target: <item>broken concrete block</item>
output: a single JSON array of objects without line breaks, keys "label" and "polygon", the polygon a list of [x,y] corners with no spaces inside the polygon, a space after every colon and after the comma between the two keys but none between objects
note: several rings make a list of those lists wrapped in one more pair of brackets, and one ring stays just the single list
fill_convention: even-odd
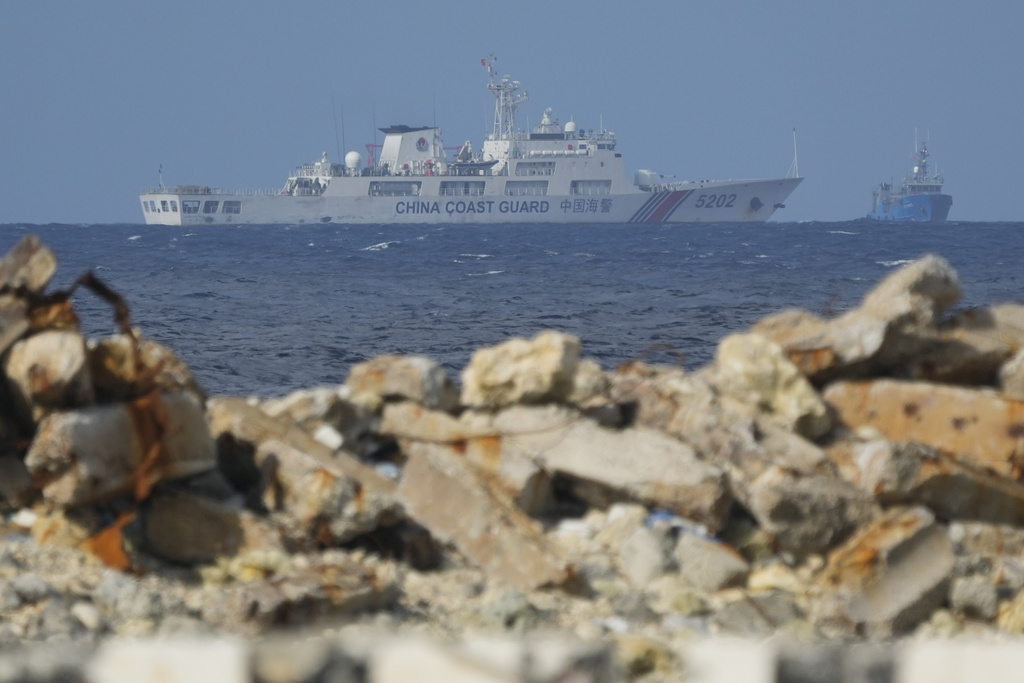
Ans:
[{"label": "broken concrete block", "polygon": [[28,504],[35,494],[35,489],[30,475],[26,466],[20,458],[9,455],[0,455],[0,499],[5,500],[11,507],[22,507]]},{"label": "broken concrete block", "polygon": [[950,589],[950,608],[970,619],[979,619],[985,621],[991,621],[995,619],[998,613],[999,596],[997,587],[990,582],[980,580],[972,578],[958,578],[953,580]]},{"label": "broken concrete block", "polygon": [[20,411],[26,417],[37,423],[45,415],[54,410],[73,408],[91,404],[95,399],[84,338],[78,332],[67,330],[52,330],[33,335],[14,344],[4,362],[4,372]]},{"label": "broken concrete block", "polygon": [[1024,400],[1024,348],[1014,354],[1003,363],[998,370],[998,389],[1009,397],[1018,400]]},{"label": "broken concrete block", "polygon": [[870,427],[892,442],[915,441],[939,450],[950,452],[1001,474],[1020,477],[1024,460],[1024,402],[1009,398],[994,391],[920,382],[904,382],[882,379],[862,382],[836,382],[824,391],[824,399],[836,412],[838,419],[852,430]]},{"label": "broken concrete block", "polygon": [[22,238],[0,261],[0,286],[7,286],[13,289],[23,287],[30,292],[37,293],[42,291],[56,272],[57,265],[55,257],[50,249],[42,245],[36,236],[30,234]]},{"label": "broken concrete block", "polygon": [[253,460],[263,476],[263,501],[287,539],[301,546],[316,542],[338,544],[377,527],[385,510],[368,511],[361,504],[360,482],[293,446],[276,440],[269,440],[258,444]]},{"label": "broken concrete block", "polygon": [[452,411],[458,406],[458,392],[445,370],[433,360],[424,356],[391,356],[377,357],[354,366],[350,371],[345,384],[353,396],[372,394],[384,399],[406,399],[414,401],[428,408],[444,411]]},{"label": "broken concrete block", "polygon": [[994,383],[1001,366],[1024,346],[1024,305],[1013,303],[1006,303],[985,307],[974,308],[959,313],[940,325],[936,342],[913,357],[907,359],[903,367],[898,368],[897,376],[914,380],[966,385],[989,385]]},{"label": "broken concrete block", "polygon": [[[336,435],[334,445],[328,444],[335,450],[342,447],[351,452],[359,453],[369,447],[367,442],[372,441],[371,435],[378,430],[379,417],[365,406],[350,400],[351,391],[345,386],[335,387],[319,387],[296,391],[284,397],[263,401],[259,407],[272,417],[289,420],[323,442],[324,438],[316,433],[327,434],[331,429]],[[341,444],[336,444],[339,436]]]},{"label": "broken concrete block", "polygon": [[[207,402],[207,418],[212,436],[216,440],[220,468],[240,491],[257,491],[262,497],[262,487],[266,480],[255,459],[258,448],[265,442],[277,441],[311,457],[334,478],[349,478],[356,483],[349,521],[362,528],[375,525],[396,512],[395,483],[343,451],[336,451],[321,443],[302,429],[285,420],[272,418],[258,407],[238,398],[214,397]],[[305,475],[295,475],[299,480]]]},{"label": "broken concrete block", "polygon": [[1017,526],[1024,525],[1024,484],[1015,479],[998,474],[989,469],[915,442],[890,442],[878,440],[861,444],[854,449],[853,460],[858,470],[860,488],[871,493],[884,504],[918,504],[927,506],[941,518],[947,520],[971,520]]},{"label": "broken concrete block", "polygon": [[[25,463],[34,481],[41,483],[43,498],[56,505],[69,506],[92,502],[131,491],[141,477],[151,482],[179,478],[215,468],[217,464],[215,445],[210,435],[202,409],[190,395],[180,393],[146,397],[132,403],[90,407],[72,411],[51,413],[40,423],[36,436],[25,458]],[[142,467],[145,460],[155,454],[155,458]]]},{"label": "broken concrete block", "polygon": [[90,374],[98,399],[104,402],[128,400],[156,385],[164,393],[186,392],[191,395],[202,405],[207,397],[206,393],[199,385],[188,366],[166,347],[152,340],[139,338],[137,342],[140,366],[136,367],[136,359],[132,350],[133,342],[125,333],[97,340],[89,340],[88,345],[88,361]]},{"label": "broken concrete block", "polygon": [[156,494],[149,501],[142,522],[148,550],[165,559],[184,564],[199,564],[210,563],[221,557],[229,557],[252,550],[284,552],[279,537],[273,526],[267,521],[240,507],[178,491]]},{"label": "broken concrete block", "polygon": [[679,567],[679,575],[691,585],[705,592],[713,592],[726,588],[743,586],[750,571],[750,565],[739,553],[725,544],[690,533],[683,533],[679,537],[674,550],[674,556]]},{"label": "broken concrete block", "polygon": [[954,561],[952,546],[944,530],[935,523],[933,514],[924,507],[893,508],[865,527],[829,555],[828,565],[811,587],[811,614],[817,623],[834,620],[865,628],[869,634],[886,635],[903,633],[927,618],[945,599]]},{"label": "broken concrete block", "polygon": [[642,589],[664,573],[667,564],[666,539],[663,534],[659,534],[651,529],[641,525],[624,541],[619,549],[618,563],[619,571],[634,586]]},{"label": "broken concrete block", "polygon": [[721,470],[698,459],[691,447],[656,430],[637,427],[620,430],[607,429],[568,410],[554,406],[543,407],[515,406],[495,415],[493,425],[501,434],[500,457],[515,453],[540,465],[544,470],[560,474],[572,480],[574,491],[593,505],[605,508],[612,503],[630,500],[666,509],[717,530],[722,527],[731,505],[726,478]]},{"label": "broken concrete block", "polygon": [[30,323],[28,315],[28,305],[23,298],[4,294],[0,298],[0,355],[18,340],[27,334],[30,328]]},{"label": "broken concrete block", "polygon": [[753,326],[750,330],[774,340],[795,365],[816,385],[839,378],[857,378],[899,366],[935,345],[937,337],[936,324],[938,316],[962,297],[957,274],[945,260],[935,255],[927,255],[889,275],[865,297],[860,306],[830,321],[824,321],[804,312],[789,311],[766,318]]},{"label": "broken concrete block", "polygon": [[515,338],[493,347],[478,349],[462,373],[462,404],[469,407],[496,408],[522,403],[565,402],[575,389],[575,377],[581,349],[579,339],[572,335],[546,330],[530,340]]},{"label": "broken concrete block", "polygon": [[718,343],[714,365],[709,368],[708,382],[717,389],[749,404],[783,427],[809,439],[817,438],[831,430],[831,420],[824,402],[807,379],[784,354],[778,344],[758,334],[733,334]]},{"label": "broken concrete block", "polygon": [[282,574],[213,593],[202,605],[203,620],[208,623],[233,632],[262,633],[285,628],[298,629],[308,627],[327,618],[358,614],[385,608],[393,604],[398,597],[401,574],[393,563],[364,561],[337,551],[330,551],[317,555],[308,556],[308,561]]},{"label": "broken concrete block", "polygon": [[530,590],[543,586],[564,584],[570,577],[570,566],[549,545],[539,526],[514,506],[491,494],[485,480],[462,459],[437,446],[413,442],[398,493],[407,514],[427,529],[437,538],[455,545],[461,553],[491,576],[522,590]]}]

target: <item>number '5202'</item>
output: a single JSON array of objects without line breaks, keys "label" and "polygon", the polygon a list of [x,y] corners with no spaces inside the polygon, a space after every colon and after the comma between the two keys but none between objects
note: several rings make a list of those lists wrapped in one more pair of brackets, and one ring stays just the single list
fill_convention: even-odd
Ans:
[{"label": "number '5202'", "polygon": [[695,203],[695,207],[699,208],[703,207],[714,208],[725,208],[732,207],[737,197],[737,194],[700,194]]}]

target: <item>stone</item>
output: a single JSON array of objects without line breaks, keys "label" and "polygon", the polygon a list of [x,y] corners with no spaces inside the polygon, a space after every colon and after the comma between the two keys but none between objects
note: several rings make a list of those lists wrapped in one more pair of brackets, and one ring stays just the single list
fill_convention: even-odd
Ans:
[{"label": "stone", "polygon": [[28,306],[27,302],[22,298],[6,294],[0,294],[0,354],[4,353],[17,341],[26,335],[30,329]]},{"label": "stone", "polygon": [[666,555],[663,538],[647,527],[641,526],[625,540],[619,551],[618,564],[620,572],[636,587],[643,588],[663,573],[666,568]]},{"label": "stone", "polygon": [[[219,467],[240,491],[254,492],[262,499],[267,478],[255,461],[260,444],[275,441],[315,459],[317,468],[336,479],[350,479],[354,484],[354,494],[345,514],[350,528],[369,529],[396,516],[396,484],[343,450],[335,451],[316,440],[307,432],[286,420],[272,417],[256,406],[235,397],[213,397],[207,403],[207,418],[212,436],[217,441]],[[298,465],[299,469],[283,475],[297,481],[310,474],[311,464],[300,464],[306,459],[287,455],[288,459]],[[324,476],[319,483],[326,483],[329,477]]]},{"label": "stone", "polygon": [[202,604],[203,621],[222,629],[251,634],[288,629],[303,629],[329,618],[336,618],[384,609],[394,604],[399,594],[400,571],[392,563],[363,561],[335,550],[307,558],[301,565],[268,578],[234,586],[212,594]]},{"label": "stone", "polygon": [[347,386],[336,387],[319,387],[294,391],[286,396],[263,401],[259,407],[273,418],[288,419],[323,442],[323,438],[316,436],[317,431],[328,429],[334,430],[332,449],[345,448],[351,452],[360,453],[371,446],[371,435],[379,429],[379,417],[365,406],[350,399],[351,392]]},{"label": "stone", "polygon": [[[69,506],[93,502],[132,491],[144,480],[149,483],[188,476],[215,468],[217,464],[215,445],[210,435],[202,409],[190,395],[180,393],[163,395],[154,394],[131,403],[91,407],[73,411],[52,413],[43,420],[25,459],[25,464],[34,480],[40,482],[44,499],[56,505]],[[157,458],[148,460],[156,452]]]},{"label": "stone", "polygon": [[966,385],[993,385],[1004,363],[1024,346],[1024,306],[1013,302],[964,310],[939,324],[937,341],[918,355],[908,359],[898,373],[899,377],[914,380]]},{"label": "stone", "polygon": [[499,408],[519,403],[566,402],[575,388],[575,374],[579,361],[581,345],[578,337],[553,331],[540,332],[531,340],[513,338],[495,347],[483,348],[476,350],[461,375],[462,385],[461,402],[463,406],[486,408]]},{"label": "stone", "polygon": [[6,286],[12,289],[22,288],[32,293],[41,293],[57,270],[57,264],[53,251],[42,245],[37,236],[29,234],[23,237],[0,261],[0,286]]},{"label": "stone", "polygon": [[991,621],[995,619],[998,613],[998,605],[999,599],[997,587],[991,583],[974,579],[958,578],[951,582],[949,601],[951,608],[968,618],[986,621]]},{"label": "stone", "polygon": [[737,551],[724,544],[689,533],[683,533],[679,537],[674,550],[674,555],[682,578],[695,587],[706,592],[712,592],[727,588],[744,585],[750,570],[750,566]]},{"label": "stone", "polygon": [[381,518],[361,506],[360,499],[360,487],[358,481],[291,445],[272,439],[258,444],[253,460],[263,475],[263,502],[287,539],[301,545],[309,545],[316,542],[338,544],[378,527]]},{"label": "stone", "polygon": [[717,530],[723,526],[732,502],[725,475],[717,468],[699,460],[691,447],[654,429],[635,427],[618,430],[607,429],[588,419],[573,419],[573,413],[558,408],[518,406],[501,412],[493,422],[501,433],[500,458],[515,454],[524,456],[545,470],[572,479],[574,492],[594,506],[605,507],[615,502],[634,501],[668,510]]},{"label": "stone", "polygon": [[1002,474],[1020,478],[1024,462],[1024,401],[1015,400],[991,390],[966,388],[925,382],[905,382],[885,379],[862,382],[835,382],[824,391],[824,398],[836,413],[839,420],[850,429],[870,428],[892,442],[915,441],[939,450],[951,453]]},{"label": "stone", "polygon": [[539,526],[511,504],[491,494],[486,483],[465,461],[434,445],[415,442],[409,453],[409,458],[398,492],[406,513],[438,539],[454,544],[464,556],[491,576],[521,590],[530,590],[544,586],[562,586],[570,577],[570,566],[549,545]]},{"label": "stone", "polygon": [[809,439],[819,438],[831,429],[831,420],[824,402],[807,379],[785,355],[778,344],[758,334],[732,334],[719,341],[709,383],[718,390],[727,393],[752,406],[783,427]]},{"label": "stone", "polygon": [[[128,335],[122,334],[87,342],[89,371],[98,400],[109,402],[130,400],[156,386],[164,393],[188,393],[202,406],[207,396],[187,365],[168,348],[152,340],[141,338],[141,334],[135,331],[135,343]],[[132,346],[137,346],[139,356],[136,361]]]},{"label": "stone", "polygon": [[370,393],[383,399],[405,399],[414,401],[429,409],[452,411],[458,406],[458,392],[445,370],[432,359],[422,356],[380,356],[353,366],[348,375],[345,385],[353,396]]},{"label": "stone", "polygon": [[22,507],[28,504],[35,495],[35,489],[29,472],[23,461],[18,457],[6,455],[0,455],[0,497],[13,507]]},{"label": "stone", "polygon": [[936,255],[927,255],[891,273],[867,294],[859,307],[827,322],[804,312],[789,311],[768,317],[753,326],[751,332],[766,336],[780,345],[787,356],[812,382],[818,385],[841,378],[859,378],[900,366],[936,344],[938,316],[958,301],[962,295],[958,275],[946,260]]},{"label": "stone", "polygon": [[66,330],[52,330],[38,333],[16,343],[11,348],[4,362],[4,372],[21,414],[34,422],[38,422],[47,414],[55,410],[86,406],[93,403],[95,397],[88,362],[84,338],[78,332]]},{"label": "stone", "polygon": [[612,397],[619,402],[634,405],[635,423],[661,431],[691,446],[699,459],[726,472],[731,493],[786,550],[802,554],[827,550],[876,513],[870,496],[838,478],[831,462],[819,447],[771,422],[744,413],[734,402],[720,396],[703,380],[675,368],[662,368],[634,363],[620,369],[613,378]]},{"label": "stone", "polygon": [[932,513],[923,507],[892,508],[829,554],[828,564],[811,587],[811,615],[817,624],[838,620],[864,629],[868,634],[889,635],[904,633],[926,619],[945,599],[954,561],[952,546],[944,530],[936,524]]},{"label": "stone", "polygon": [[970,680],[992,683],[1010,683],[1018,678],[1021,660],[1024,656],[1024,644],[1018,641],[986,641],[978,639],[969,640],[940,638],[909,641],[900,651],[897,666],[899,683],[955,683]]},{"label": "stone", "polygon": [[1001,365],[997,372],[998,389],[1012,399],[1024,400],[1024,349],[1016,352]]},{"label": "stone", "polygon": [[254,550],[284,552],[278,534],[269,522],[238,506],[214,501],[182,492],[168,492],[152,496],[146,508],[143,523],[147,549],[160,557],[182,564],[199,564],[210,563],[221,557],[232,556]]},{"label": "stone", "polygon": [[913,442],[891,442],[876,440],[861,444],[855,449],[854,459],[858,472],[858,486],[872,494],[884,504],[919,504],[927,506],[941,518],[947,520],[970,520],[1017,526],[1024,525],[1024,484],[1013,478],[1003,476],[969,461],[961,460],[948,453]]}]

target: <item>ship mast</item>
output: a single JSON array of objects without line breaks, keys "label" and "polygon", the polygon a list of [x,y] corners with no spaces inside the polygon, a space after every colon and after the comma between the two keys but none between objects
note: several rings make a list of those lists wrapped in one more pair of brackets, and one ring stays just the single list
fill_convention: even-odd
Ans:
[{"label": "ship mast", "polygon": [[515,114],[521,104],[529,100],[527,91],[517,94],[520,85],[518,81],[511,81],[508,75],[503,76],[499,81],[495,67],[495,58],[493,54],[483,61],[488,70],[490,81],[487,87],[496,97],[492,135],[491,140],[513,140]]}]

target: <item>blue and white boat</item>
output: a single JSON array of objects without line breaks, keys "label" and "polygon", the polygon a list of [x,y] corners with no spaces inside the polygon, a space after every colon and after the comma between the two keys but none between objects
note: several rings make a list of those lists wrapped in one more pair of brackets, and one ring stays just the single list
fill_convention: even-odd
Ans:
[{"label": "blue and white boat", "polygon": [[927,159],[929,155],[926,141],[915,145],[916,149],[912,159],[914,163],[912,171],[906,174],[897,190],[893,190],[893,184],[884,182],[873,192],[872,210],[866,215],[868,219],[893,221],[945,222],[952,204],[952,195],[942,193],[943,179],[941,174],[929,172]]}]

